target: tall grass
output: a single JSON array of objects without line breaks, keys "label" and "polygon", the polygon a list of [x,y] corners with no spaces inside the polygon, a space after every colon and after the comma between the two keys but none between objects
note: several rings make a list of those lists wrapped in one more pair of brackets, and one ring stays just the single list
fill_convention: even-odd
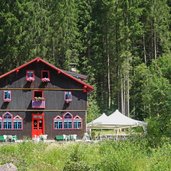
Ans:
[{"label": "tall grass", "polygon": [[139,139],[135,141],[134,140],[122,141],[104,141],[102,142],[89,144],[85,143],[66,143],[62,144],[56,143],[47,144],[45,143],[41,143],[25,142],[17,144],[0,144],[0,165],[10,162],[17,166],[19,171],[71,171],[164,171],[171,171],[171,144],[167,142],[163,142],[163,145],[159,147],[153,148],[150,147],[145,139]]}]

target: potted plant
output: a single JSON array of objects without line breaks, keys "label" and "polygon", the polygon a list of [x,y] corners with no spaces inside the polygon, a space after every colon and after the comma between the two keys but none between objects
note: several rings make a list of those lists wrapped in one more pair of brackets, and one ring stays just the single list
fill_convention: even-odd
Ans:
[{"label": "potted plant", "polygon": [[41,101],[45,100],[44,97],[35,97],[36,102],[37,101]]},{"label": "potted plant", "polygon": [[51,79],[44,77],[46,78],[42,78],[42,82],[49,82],[50,80]]}]

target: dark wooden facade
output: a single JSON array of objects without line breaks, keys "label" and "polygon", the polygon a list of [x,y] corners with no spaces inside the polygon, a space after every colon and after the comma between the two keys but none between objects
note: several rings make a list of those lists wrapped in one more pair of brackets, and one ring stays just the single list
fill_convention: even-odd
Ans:
[{"label": "dark wooden facade", "polygon": [[[33,130],[33,114],[38,116],[40,113],[43,117],[43,134],[47,134],[49,139],[54,139],[55,135],[70,134],[76,134],[80,138],[82,137],[85,131],[86,127],[87,96],[87,92],[92,91],[93,87],[65,72],[48,63],[40,58],[36,58],[31,61],[1,76],[0,77],[0,120],[1,124],[0,129],[0,135],[17,135],[19,139],[23,139],[25,137],[31,138],[33,135],[32,128]],[[68,113],[72,116],[72,120],[74,123],[74,118],[78,116],[81,120],[81,128],[74,128],[73,124],[71,128],[64,128],[58,129],[54,129],[54,118],[58,116],[63,119],[66,113]],[[21,130],[9,129],[5,128],[3,124],[4,124],[3,117],[8,111],[14,119],[16,115],[17,116],[21,117],[23,126]],[[41,91],[43,94],[45,108],[34,108],[32,102],[34,94],[34,91]],[[26,80],[26,72],[31,70],[34,71],[35,76],[35,80],[30,82]],[[42,82],[41,75],[44,70],[49,71],[50,82]],[[11,90],[11,102],[4,102],[3,93],[7,90]],[[72,100],[70,103],[66,103],[64,99],[64,94],[68,91],[72,93]]]}]

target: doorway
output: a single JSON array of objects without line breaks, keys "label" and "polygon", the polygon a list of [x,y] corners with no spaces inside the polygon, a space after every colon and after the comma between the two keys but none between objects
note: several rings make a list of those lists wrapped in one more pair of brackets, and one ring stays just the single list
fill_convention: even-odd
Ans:
[{"label": "doorway", "polygon": [[32,137],[39,136],[43,134],[44,134],[44,126],[45,128],[44,119],[44,113],[39,114],[41,113],[35,113],[37,114],[33,113],[32,116]]}]

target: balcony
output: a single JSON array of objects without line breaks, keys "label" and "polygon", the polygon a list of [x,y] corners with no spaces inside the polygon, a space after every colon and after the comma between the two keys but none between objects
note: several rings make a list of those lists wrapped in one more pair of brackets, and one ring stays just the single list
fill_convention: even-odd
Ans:
[{"label": "balcony", "polygon": [[32,108],[40,108],[44,109],[45,107],[45,100],[32,100]]}]

